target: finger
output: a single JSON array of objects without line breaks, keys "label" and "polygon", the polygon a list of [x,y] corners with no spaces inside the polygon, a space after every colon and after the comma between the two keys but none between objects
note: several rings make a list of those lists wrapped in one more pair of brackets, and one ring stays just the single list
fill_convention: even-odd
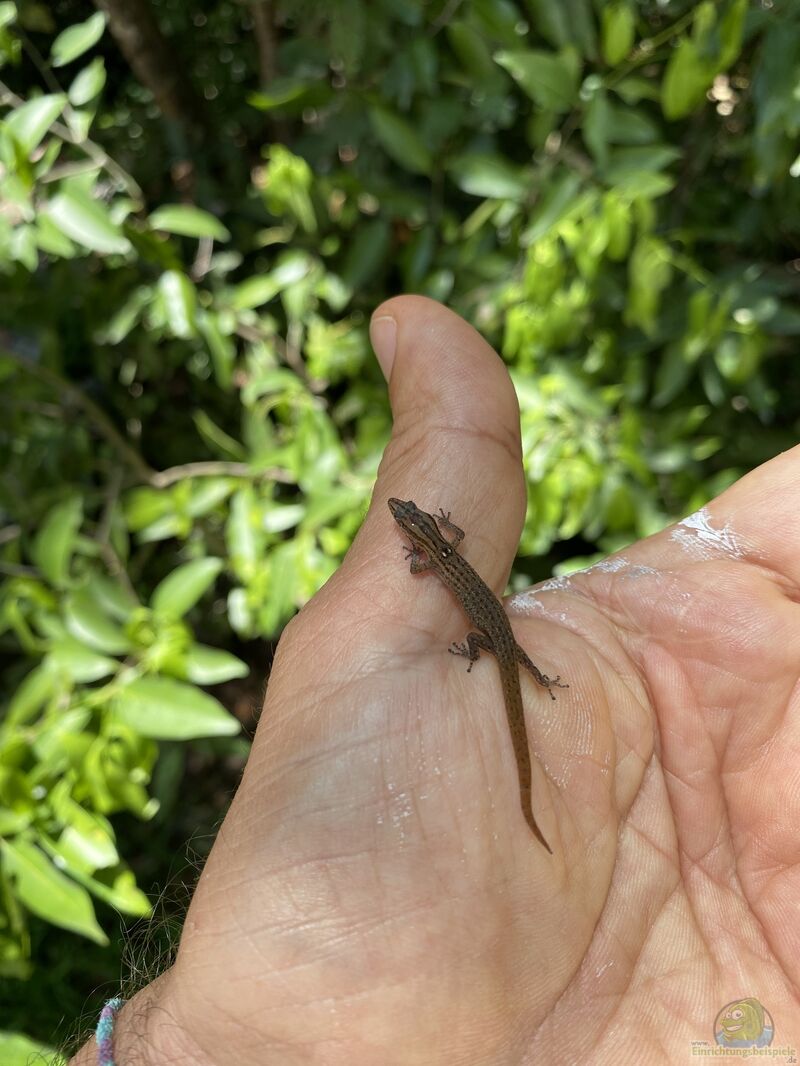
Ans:
[{"label": "finger", "polygon": [[403,543],[386,505],[390,496],[413,501],[423,510],[436,514],[441,506],[467,534],[463,554],[479,560],[485,580],[502,592],[516,550],[525,511],[525,495],[516,394],[504,364],[483,338],[457,315],[436,302],[422,297],[399,297],[382,304],[373,315],[373,335],[379,360],[387,373],[393,418],[392,436],[381,463],[370,513],[358,551],[369,551],[374,540],[395,554],[393,546]]},{"label": "finger", "polygon": [[769,569],[789,580],[794,588],[800,587],[800,524],[797,519],[800,508],[800,447],[795,447],[754,469],[713,500],[656,536],[625,550],[624,556],[630,561],[664,567],[683,567],[688,563],[703,563],[724,560],[752,563]]},{"label": "finger", "polygon": [[683,547],[694,550],[696,555],[711,557],[711,553],[728,555],[765,566],[789,578],[797,588],[800,582],[800,445],[779,455],[744,476],[708,506],[686,519],[676,527]]}]

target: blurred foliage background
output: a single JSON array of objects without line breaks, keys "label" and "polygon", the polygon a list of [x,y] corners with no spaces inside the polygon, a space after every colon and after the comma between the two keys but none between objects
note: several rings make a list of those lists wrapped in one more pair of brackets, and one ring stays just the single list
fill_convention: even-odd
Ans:
[{"label": "blurred foliage background", "polygon": [[167,890],[158,925],[130,932],[165,886],[193,879],[180,860],[189,838],[202,861],[243,764],[274,642],[285,622],[336,568],[362,518],[390,424],[384,386],[367,344],[368,313],[385,295],[414,290],[446,302],[470,319],[506,357],[519,393],[530,503],[513,586],[591,562],[701,505],[749,468],[796,442],[800,428],[800,372],[794,351],[800,330],[800,6],[792,0],[258,0],[55,0],[0,0],[0,1062],[16,1066],[37,1048],[59,1040],[141,963],[130,944],[161,936],[180,907]]}]

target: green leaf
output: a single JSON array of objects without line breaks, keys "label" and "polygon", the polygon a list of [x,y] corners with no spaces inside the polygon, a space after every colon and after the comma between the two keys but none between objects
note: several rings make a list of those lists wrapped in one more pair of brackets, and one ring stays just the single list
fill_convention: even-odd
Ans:
[{"label": "green leaf", "polygon": [[313,262],[307,254],[289,254],[267,274],[254,276],[240,283],[233,291],[231,305],[236,310],[252,309],[270,301],[280,292],[305,277],[312,268]]},{"label": "green leaf", "polygon": [[263,547],[263,534],[261,524],[261,514],[252,489],[248,487],[240,490],[235,494],[231,502],[229,517],[226,529],[226,540],[233,567],[238,576],[245,582],[251,579],[259,556]]},{"label": "green leaf", "polygon": [[0,4],[0,31],[12,23],[17,19],[17,13],[16,4],[11,0],[4,0]]},{"label": "green leaf", "polygon": [[217,700],[191,685],[163,677],[150,676],[136,679],[118,692],[112,704],[115,716],[140,734],[157,739],[185,740],[200,737],[225,736],[235,735],[240,729],[239,723]]},{"label": "green leaf", "polygon": [[51,509],[45,518],[32,546],[31,554],[35,563],[47,579],[57,587],[65,586],[69,577],[69,565],[83,517],[82,499],[78,496],[74,496]]},{"label": "green leaf", "polygon": [[197,685],[214,685],[235,678],[246,677],[250,668],[240,659],[226,651],[203,645],[195,644],[188,651],[185,661],[186,678]]},{"label": "green leaf", "polygon": [[68,929],[103,945],[108,944],[108,939],[96,921],[93,904],[86,890],[59,871],[41,850],[27,840],[17,838],[14,842],[0,839],[0,854],[4,869],[14,884],[16,893],[21,901],[31,912],[55,925]]},{"label": "green leaf", "polygon": [[738,57],[741,51],[745,22],[748,6],[748,0],[733,0],[720,22],[719,30],[721,49],[717,67],[718,71],[724,70],[730,67]]},{"label": "green leaf", "polygon": [[678,46],[671,54],[662,83],[662,109],[665,117],[671,121],[683,117],[704,101],[706,92],[712,83],[715,74],[714,67],[702,58],[696,43],[692,40],[685,38],[679,42]]},{"label": "green leaf", "polygon": [[372,107],[369,111],[370,122],[374,133],[379,142],[388,155],[401,167],[413,173],[429,175],[433,168],[433,159],[431,153],[414,128],[407,120],[383,107]]},{"label": "green leaf", "polygon": [[366,221],[357,227],[347,249],[341,271],[342,277],[347,285],[355,290],[368,281],[373,279],[383,266],[392,241],[392,231],[389,218],[377,217]]},{"label": "green leaf", "polygon": [[58,840],[58,851],[71,866],[89,872],[114,866],[119,863],[119,857],[113,835],[106,819],[83,808],[76,802],[68,798],[59,805],[58,814],[62,821],[69,819]]},{"label": "green leaf", "polygon": [[139,605],[134,594],[114,580],[96,571],[92,571],[86,580],[85,589],[103,612],[112,618],[122,621],[127,621],[135,608]]},{"label": "green leaf", "polygon": [[[28,1066],[47,1063],[47,1066],[66,1066],[66,1059],[53,1048],[33,1040],[21,1033],[2,1030],[0,1034],[0,1062],[5,1066]],[[2,972],[2,961],[0,961],[0,972]]]},{"label": "green leaf", "polygon": [[655,331],[657,317],[662,293],[669,283],[672,274],[671,253],[669,246],[663,241],[653,236],[646,236],[639,239],[633,250],[628,263],[630,284],[628,301],[625,314],[625,321],[632,325],[637,325],[648,335],[652,335]]},{"label": "green leaf", "polygon": [[581,183],[581,176],[571,171],[565,171],[546,191],[533,213],[528,227],[520,237],[520,243],[524,246],[532,244],[548,233],[572,208]]},{"label": "green leaf", "polygon": [[298,101],[311,90],[320,85],[318,81],[310,80],[283,78],[275,78],[270,83],[269,92],[262,91],[249,94],[247,98],[248,104],[260,110],[266,111],[276,109]]},{"label": "green leaf", "polygon": [[220,329],[219,315],[201,308],[197,315],[197,324],[200,332],[206,342],[212,360],[216,382],[223,389],[230,389],[232,382],[232,374],[236,356],[236,346],[232,337]]},{"label": "green leaf", "polygon": [[90,683],[113,674],[120,665],[117,661],[95,652],[73,637],[65,636],[52,645],[47,659],[57,670],[67,674],[73,681],[81,683]]},{"label": "green leaf", "polygon": [[145,487],[130,490],[125,498],[124,503],[125,518],[131,530],[137,532],[150,525],[157,520],[164,517],[173,515],[175,511],[175,501],[171,492]]},{"label": "green leaf", "polygon": [[66,601],[64,617],[68,631],[78,640],[91,648],[109,655],[123,655],[131,650],[130,642],[121,628],[107,616],[86,588],[75,591]]},{"label": "green leaf", "polygon": [[498,74],[489,49],[482,34],[465,20],[453,20],[448,22],[446,30],[450,44],[473,84],[478,85],[497,78]]},{"label": "green leaf", "polygon": [[131,244],[123,234],[119,226],[112,222],[105,205],[84,192],[74,187],[59,193],[43,208],[61,231],[84,247],[102,254],[125,253],[131,250]]},{"label": "green leaf", "polygon": [[29,156],[41,142],[52,124],[61,114],[67,99],[63,93],[40,96],[26,102],[15,109],[5,121],[5,128],[15,139],[21,147],[25,156]]},{"label": "green leaf", "polygon": [[193,560],[178,567],[163,579],[155,589],[151,599],[151,607],[155,612],[179,618],[184,616],[200,599],[214,583],[224,564],[222,559],[210,557]]},{"label": "green leaf", "polygon": [[61,232],[47,215],[39,213],[36,219],[36,243],[39,249],[47,254],[66,259],[75,257],[78,251],[74,243]]},{"label": "green leaf", "polygon": [[262,527],[265,531],[273,533],[282,532],[295,527],[303,518],[306,513],[306,504],[293,504],[279,505],[273,504],[265,510],[262,522]]},{"label": "green leaf", "polygon": [[558,48],[571,44],[576,45],[587,58],[594,59],[596,49],[595,30],[589,0],[530,0],[526,0],[526,5],[531,15],[535,28],[545,39]]},{"label": "green leaf", "polygon": [[544,110],[559,113],[569,110],[577,100],[581,63],[577,50],[567,46],[558,54],[537,50],[502,51],[495,54],[495,61],[507,70],[527,95]]},{"label": "green leaf", "polygon": [[8,727],[17,727],[35,716],[40,709],[53,694],[56,687],[56,681],[47,664],[42,662],[27,674],[14,693],[9,704],[4,725]]},{"label": "green leaf", "polygon": [[621,107],[609,101],[609,111],[607,123],[608,141],[613,144],[632,145],[643,145],[653,143],[658,139],[660,132],[658,125],[645,114],[642,109],[636,109],[632,107]]},{"label": "green leaf", "polygon": [[104,61],[102,57],[97,57],[88,64],[74,79],[68,91],[70,103],[75,107],[82,107],[91,101],[101,92],[106,82],[106,70]]},{"label": "green leaf", "polygon": [[187,339],[196,336],[197,330],[196,326],[197,292],[192,282],[182,271],[168,270],[162,274],[158,284],[166,321],[173,335],[178,338]]},{"label": "green leaf", "polygon": [[498,155],[472,153],[455,157],[448,166],[452,180],[463,191],[471,195],[488,198],[522,200],[529,192],[530,182],[524,170]]},{"label": "green leaf", "polygon": [[149,223],[153,228],[180,235],[199,238],[206,237],[221,241],[228,241],[231,235],[225,226],[212,214],[193,205],[160,205],[149,217]]},{"label": "green leaf", "polygon": [[609,162],[603,174],[605,181],[611,185],[620,184],[632,177],[637,177],[644,172],[655,172],[663,170],[682,156],[681,150],[673,145],[653,145],[645,147],[638,146],[615,149],[611,154]]},{"label": "green leaf", "polygon": [[635,38],[635,14],[628,0],[613,0],[603,9],[602,18],[602,51],[605,62],[610,66],[615,66],[623,60],[631,51]]},{"label": "green leaf", "polygon": [[110,868],[99,869],[93,876],[79,869],[70,869],[74,877],[94,895],[115,909],[123,913],[142,917],[150,914],[152,909],[149,899],[136,885],[133,873],[123,863]]},{"label": "green leaf", "polygon": [[70,26],[57,36],[52,46],[50,57],[53,66],[58,67],[68,64],[92,47],[102,36],[105,28],[106,18],[102,12],[97,12],[84,22],[76,25]]},{"label": "green leaf", "polygon": [[[199,478],[192,487],[192,495],[186,506],[186,513],[192,517],[202,517],[211,512],[231,494],[236,487],[236,482],[229,478]],[[238,455],[236,459],[242,459],[243,455]]]},{"label": "green leaf", "polygon": [[605,91],[597,92],[587,106],[584,114],[582,126],[584,140],[598,164],[602,167],[606,162],[608,157],[611,114],[609,103]]}]

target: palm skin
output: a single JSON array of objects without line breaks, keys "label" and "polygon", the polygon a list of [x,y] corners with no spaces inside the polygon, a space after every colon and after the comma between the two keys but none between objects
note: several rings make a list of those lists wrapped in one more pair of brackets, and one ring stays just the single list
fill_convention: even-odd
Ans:
[{"label": "palm skin", "polygon": [[521,682],[534,764],[534,813],[555,854],[551,856],[534,840],[519,810],[517,780],[495,662],[485,654],[470,675],[446,650],[468,627],[453,597],[434,575],[409,575],[400,534],[385,506],[389,495],[414,500],[428,512],[442,506],[467,533],[461,550],[496,592],[504,587],[525,513],[516,402],[503,365],[462,320],[430,301],[402,297],[379,310],[398,323],[398,346],[389,384],[396,425],[365,524],[340,571],[290,625],[281,640],[250,762],[195,893],[175,966],[154,985],[154,1046],[169,1047],[172,1061],[211,1064],[497,1066],[528,1063],[688,1062],[693,1040],[713,1040],[714,1018],[726,1002],[756,996],[775,1019],[775,1043],[800,1045],[800,689],[800,448],[784,454],[740,481],[710,505],[701,523],[666,531],[557,586],[516,596],[508,608],[517,639],[543,671],[570,683],[554,701],[526,675]]}]

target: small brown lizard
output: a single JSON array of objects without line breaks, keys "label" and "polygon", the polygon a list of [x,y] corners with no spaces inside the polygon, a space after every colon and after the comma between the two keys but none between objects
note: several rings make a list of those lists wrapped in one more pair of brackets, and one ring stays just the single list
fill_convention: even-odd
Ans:
[{"label": "small brown lizard", "polygon": [[525,724],[518,667],[522,666],[529,670],[537,682],[547,689],[553,700],[552,686],[567,688],[558,677],[551,679],[541,672],[515,640],[508,618],[500,601],[473,568],[456,550],[465,533],[450,521],[450,514],[441,510],[437,517],[420,510],[414,502],[390,498],[387,502],[392,515],[411,541],[407,556],[412,574],[434,570],[447,587],[456,595],[469,619],[478,631],[468,633],[465,643],[453,643],[448,651],[469,659],[468,673],[483,649],[494,654],[498,662],[508,722],[518,767],[522,811],[529,826],[539,841],[553,854],[534,818],[531,807],[531,763]]}]

